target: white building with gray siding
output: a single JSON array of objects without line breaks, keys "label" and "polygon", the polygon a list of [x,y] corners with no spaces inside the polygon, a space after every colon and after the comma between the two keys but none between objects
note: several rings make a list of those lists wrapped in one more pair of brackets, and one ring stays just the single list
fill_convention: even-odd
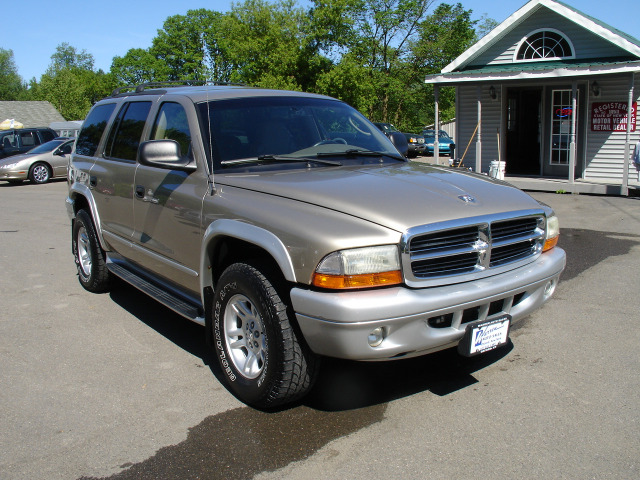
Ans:
[{"label": "white building with gray siding", "polygon": [[637,104],[640,99],[640,41],[601,22],[564,3],[551,0],[532,0],[515,12],[491,32],[437,74],[427,77],[426,83],[434,84],[437,113],[439,87],[456,86],[456,141],[458,158],[466,151],[464,165],[487,173],[493,160],[505,161],[509,181],[525,188],[595,193],[628,194],[629,188],[640,188],[640,166],[633,163],[632,156],[640,135],[637,125]]}]

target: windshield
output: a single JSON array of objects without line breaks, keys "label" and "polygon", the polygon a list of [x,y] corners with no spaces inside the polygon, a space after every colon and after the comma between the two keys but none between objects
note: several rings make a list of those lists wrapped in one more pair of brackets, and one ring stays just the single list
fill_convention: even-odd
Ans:
[{"label": "windshield", "polygon": [[[426,137],[430,137],[434,138],[435,136],[435,130],[423,130],[422,135]],[[448,134],[445,131],[441,130],[439,132],[439,138],[442,139],[448,139],[450,138]]]},{"label": "windshield", "polygon": [[29,154],[35,154],[44,153],[52,151],[66,140],[53,140],[45,143],[33,148],[28,151]]},{"label": "windshield", "polygon": [[398,157],[398,152],[385,135],[356,110],[342,102],[330,99],[289,96],[257,97],[212,101],[198,105],[207,153],[216,170],[243,163],[267,161],[271,163],[313,159],[328,155],[348,152],[345,161],[356,158],[352,151],[379,152],[383,155]]}]

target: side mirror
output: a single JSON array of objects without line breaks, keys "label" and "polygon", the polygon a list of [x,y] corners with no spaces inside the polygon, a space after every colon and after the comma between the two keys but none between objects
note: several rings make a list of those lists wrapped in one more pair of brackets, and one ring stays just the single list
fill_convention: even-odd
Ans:
[{"label": "side mirror", "polygon": [[391,132],[388,136],[391,141],[402,156],[407,157],[408,153],[408,142],[404,134],[399,132]]},{"label": "side mirror", "polygon": [[182,158],[179,143],[174,140],[152,140],[141,143],[139,150],[139,163],[143,165],[172,170],[179,170],[187,172],[191,172],[197,169],[196,164],[192,161]]}]

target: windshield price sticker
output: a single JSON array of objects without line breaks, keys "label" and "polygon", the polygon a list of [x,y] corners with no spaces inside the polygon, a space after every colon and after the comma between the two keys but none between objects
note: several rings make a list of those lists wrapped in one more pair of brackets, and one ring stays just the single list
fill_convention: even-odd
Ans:
[{"label": "windshield price sticker", "polygon": [[473,325],[468,326],[463,339],[460,345],[460,352],[467,356],[471,356],[483,353],[494,349],[507,343],[511,318],[508,314],[496,319]]}]

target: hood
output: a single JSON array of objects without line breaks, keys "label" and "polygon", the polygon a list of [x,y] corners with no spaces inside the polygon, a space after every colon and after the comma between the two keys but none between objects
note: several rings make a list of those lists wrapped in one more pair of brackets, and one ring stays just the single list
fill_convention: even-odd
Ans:
[{"label": "hood", "polygon": [[22,153],[24,154],[18,154],[5,157],[1,159],[0,160],[0,165],[7,164],[12,164],[17,163],[21,161],[33,158],[33,155],[26,154]]},{"label": "hood", "polygon": [[325,167],[272,173],[248,174],[216,174],[214,183],[236,187],[304,202],[358,217],[401,232],[415,226],[449,220],[518,210],[541,209],[540,203],[514,186],[484,176],[411,162],[381,166],[337,167]]}]

